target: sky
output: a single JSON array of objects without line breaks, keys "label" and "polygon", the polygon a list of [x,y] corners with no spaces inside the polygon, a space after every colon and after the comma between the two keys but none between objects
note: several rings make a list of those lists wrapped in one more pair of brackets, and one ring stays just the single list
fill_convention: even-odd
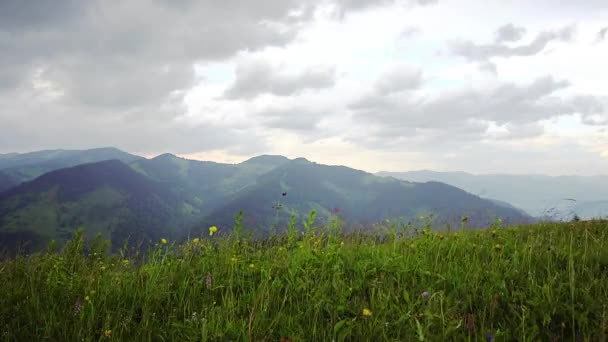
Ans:
[{"label": "sky", "polygon": [[324,164],[339,164],[369,171],[403,171],[423,169],[483,173],[608,175],[608,0],[555,1],[551,0],[273,0],[258,1],[217,0],[66,0],[44,1],[0,0],[0,154],[58,148],[75,149],[112,146],[148,157],[168,152],[189,158],[234,163],[259,154],[280,154],[291,158],[302,157]]}]

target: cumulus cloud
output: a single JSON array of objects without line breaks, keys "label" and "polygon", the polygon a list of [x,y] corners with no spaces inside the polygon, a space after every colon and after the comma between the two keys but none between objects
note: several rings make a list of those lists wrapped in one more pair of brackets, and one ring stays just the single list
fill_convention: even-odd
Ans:
[{"label": "cumulus cloud", "polygon": [[608,33],[608,27],[603,27],[603,28],[599,30],[596,36],[596,43],[599,43],[604,41],[605,40]]},{"label": "cumulus cloud", "polygon": [[509,23],[498,28],[495,34],[495,43],[511,42],[515,42],[521,40],[526,33],[526,29],[523,27],[516,26],[511,23]]},{"label": "cumulus cloud", "polygon": [[529,56],[537,54],[544,50],[547,45],[553,41],[566,41],[570,40],[573,34],[573,27],[569,26],[555,31],[545,31],[538,33],[534,39],[530,43],[514,46],[507,45],[503,43],[478,44],[468,40],[450,41],[449,46],[452,53],[472,61],[485,61],[493,57],[506,57]]},{"label": "cumulus cloud", "polygon": [[570,83],[547,76],[539,78],[529,84],[501,83],[493,87],[477,89],[462,89],[444,92],[429,96],[406,94],[399,96],[387,96],[376,93],[350,104],[354,119],[364,125],[374,126],[376,138],[380,140],[393,141],[400,136],[397,132],[404,132],[404,136],[410,135],[414,132],[423,133],[428,137],[444,134],[444,141],[480,140],[485,137],[491,123],[503,126],[508,130],[501,137],[521,138],[542,134],[543,130],[538,128],[537,123],[542,120],[562,115],[580,114],[588,118],[603,112],[603,107],[594,96],[556,96],[557,92],[570,87]]},{"label": "cumulus cloud", "polygon": [[274,66],[268,61],[261,59],[253,59],[240,63],[236,69],[236,79],[234,83],[225,93],[225,97],[231,99],[248,98],[252,98],[258,95],[267,93],[279,96],[285,96],[297,94],[305,90],[328,88],[333,86],[335,81],[335,68],[325,66],[311,67],[301,72],[295,73],[291,73],[281,70],[279,66]]},{"label": "cumulus cloud", "polygon": [[262,121],[262,125],[269,128],[276,128],[299,131],[311,131],[315,129],[325,113],[321,111],[300,107],[291,107],[293,108],[281,109],[270,109],[263,111],[258,114]]},{"label": "cumulus cloud", "polygon": [[421,69],[407,65],[399,65],[381,74],[376,83],[376,88],[379,93],[384,94],[389,94],[406,90],[412,90],[421,86],[423,81],[423,74]]}]

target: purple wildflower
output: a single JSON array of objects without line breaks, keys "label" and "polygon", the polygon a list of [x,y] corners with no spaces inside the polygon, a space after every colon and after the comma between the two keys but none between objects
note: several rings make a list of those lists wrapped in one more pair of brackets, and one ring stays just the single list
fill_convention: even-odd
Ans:
[{"label": "purple wildflower", "polygon": [[488,333],[486,336],[487,341],[490,342],[494,341],[495,337],[495,335],[491,333]]},{"label": "purple wildflower", "polygon": [[211,273],[208,273],[205,280],[206,288],[209,289],[212,287],[213,283],[213,277]]},{"label": "purple wildflower", "polygon": [[427,298],[429,296],[429,292],[428,291],[424,291],[421,295],[423,297]]}]

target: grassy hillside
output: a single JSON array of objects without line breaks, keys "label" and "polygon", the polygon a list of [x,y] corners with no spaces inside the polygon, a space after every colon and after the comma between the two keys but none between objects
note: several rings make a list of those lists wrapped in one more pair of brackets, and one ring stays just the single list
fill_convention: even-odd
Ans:
[{"label": "grassy hillside", "polygon": [[129,254],[106,256],[101,240],[86,246],[78,234],[60,253],[50,247],[48,252],[0,262],[0,336],[7,341],[47,340],[66,341],[121,340],[232,341],[361,341],[372,340],[405,341],[477,340],[484,341],[605,341],[608,334],[608,220],[573,223],[548,223],[531,226],[450,233],[434,233],[420,226],[413,237],[404,238],[402,227],[386,223],[384,227],[390,234],[382,241],[373,236],[339,234],[339,221],[321,230],[311,219],[304,234],[295,233],[262,241],[243,240],[220,231],[212,237],[193,239],[181,246],[162,240],[146,258]]}]

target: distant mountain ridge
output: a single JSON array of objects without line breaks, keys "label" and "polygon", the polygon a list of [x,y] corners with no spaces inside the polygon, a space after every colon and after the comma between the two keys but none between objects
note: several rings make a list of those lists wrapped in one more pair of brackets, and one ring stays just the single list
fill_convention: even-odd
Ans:
[{"label": "distant mountain ridge", "polygon": [[[423,170],[421,171],[397,172],[378,172],[378,176],[388,176],[403,180],[419,182],[438,181],[455,186],[482,197],[490,199],[504,201],[516,207],[524,210],[531,215],[539,217],[545,216],[557,219],[569,219],[578,211],[582,212],[584,218],[601,217],[608,216],[608,205],[601,205],[597,207],[598,203],[608,203],[608,176],[554,176],[532,175],[503,175],[499,174],[475,175],[463,172],[439,172]],[[594,215],[590,216],[585,208],[592,202],[596,202]]]},{"label": "distant mountain ridge", "polygon": [[0,192],[23,182],[31,180],[45,173],[63,168],[82,164],[114,159],[129,163],[142,157],[136,156],[114,148],[109,147],[86,150],[48,150],[26,153],[14,153],[0,156]]},{"label": "distant mountain ridge", "polygon": [[268,234],[273,226],[284,226],[292,213],[296,214],[298,225],[312,209],[317,211],[320,223],[336,214],[341,215],[349,228],[371,229],[371,224],[386,219],[401,218],[414,221],[420,216],[433,216],[435,226],[459,226],[463,214],[469,218],[469,226],[476,227],[486,226],[501,216],[505,223],[522,223],[531,221],[530,217],[514,208],[483,199],[452,186],[435,182],[421,184],[380,177],[361,171],[342,166],[331,166],[314,163],[302,158],[290,159],[280,156],[257,156],[236,165],[184,159],[171,154],[164,154],[148,159],[114,151],[107,153],[85,151],[65,158],[61,152],[57,161],[50,157],[48,152],[42,153],[45,158],[27,158],[27,163],[18,164],[13,159],[11,167],[28,167],[32,165],[57,165],[106,156],[119,156],[122,160],[114,159],[81,164],[53,170],[0,193],[0,244],[6,246],[26,239],[38,248],[51,239],[65,240],[77,227],[83,226],[89,234],[100,233],[111,239],[114,247],[121,246],[124,240],[149,243],[162,237],[175,238],[203,233],[209,225],[217,225],[224,233],[232,229],[235,214],[240,210],[245,210],[245,228],[257,234]]}]

